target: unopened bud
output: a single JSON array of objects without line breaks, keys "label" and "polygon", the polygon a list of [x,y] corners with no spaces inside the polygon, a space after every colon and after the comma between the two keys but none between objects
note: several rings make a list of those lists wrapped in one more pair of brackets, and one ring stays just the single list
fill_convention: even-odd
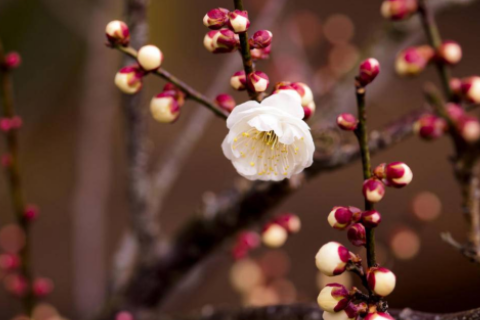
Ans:
[{"label": "unopened bud", "polygon": [[322,246],[316,255],[315,260],[317,268],[324,274],[328,276],[338,275],[344,272],[346,268],[347,262],[349,261],[350,255],[348,249],[339,243],[331,241]]},{"label": "unopened bud", "polygon": [[143,85],[143,80],[144,72],[136,65],[128,66],[123,68],[116,74],[115,79],[115,85],[123,92],[127,94],[134,94],[140,91]]},{"label": "unopened bud", "polygon": [[251,49],[251,54],[252,60],[256,61],[257,60],[264,60],[269,58],[270,57],[271,49],[271,45],[263,49]]},{"label": "unopened bud", "polygon": [[454,65],[461,61],[462,55],[462,51],[461,47],[457,42],[451,41],[444,41],[438,49],[437,52],[437,58],[441,60],[443,62],[450,65]]},{"label": "unopened bud", "polygon": [[331,211],[328,216],[328,221],[331,226],[332,227],[339,230],[343,230],[347,228],[350,224],[352,221],[352,212],[347,207],[335,206]]},{"label": "unopened bud", "polygon": [[301,103],[303,107],[305,107],[312,103],[314,100],[313,92],[309,86],[303,83],[299,82],[295,82],[290,85],[297,91],[301,98]]},{"label": "unopened bud", "polygon": [[248,12],[246,11],[234,10],[236,11],[230,12],[228,14],[229,20],[228,24],[231,29],[232,30],[236,33],[243,33],[247,31],[250,25],[250,22],[248,18]]},{"label": "unopened bud", "polygon": [[427,46],[423,46],[419,47],[411,47],[404,50],[397,55],[395,66],[397,74],[401,76],[416,76],[424,70],[428,63],[434,55],[434,51],[431,47]]},{"label": "unopened bud", "polygon": [[19,116],[14,116],[10,118],[0,118],[0,130],[7,133],[12,130],[17,130],[21,128],[23,124],[23,119]]},{"label": "unopened bud", "polygon": [[370,202],[375,203],[381,201],[384,196],[385,192],[385,188],[382,182],[381,181],[377,179],[372,178],[364,181],[363,186],[363,194],[366,199]]},{"label": "unopened bud", "polygon": [[51,280],[47,278],[38,278],[34,280],[32,288],[33,294],[37,297],[44,297],[50,294],[53,290],[54,286],[52,280]]},{"label": "unopened bud", "polygon": [[262,242],[267,246],[273,248],[277,248],[282,246],[286,241],[288,237],[288,235],[287,230],[280,225],[276,223],[270,223],[265,226],[263,231],[262,234]]},{"label": "unopened bud", "polygon": [[462,80],[462,84],[461,88],[464,98],[468,101],[474,103],[480,103],[480,77],[478,76],[474,76],[463,79]]},{"label": "unopened bud", "polygon": [[380,71],[380,66],[379,61],[373,58],[370,58],[365,60],[360,64],[359,71],[358,80],[362,86],[366,86],[370,83],[376,78]]},{"label": "unopened bud", "polygon": [[249,76],[249,80],[248,85],[250,85],[253,90],[258,93],[265,92],[267,89],[269,85],[269,77],[264,73],[260,71],[256,71],[248,75]]},{"label": "unopened bud", "polygon": [[364,226],[368,228],[374,228],[378,226],[381,222],[381,216],[379,212],[375,210],[369,210],[371,211],[367,211],[363,212],[361,221]]},{"label": "unopened bud", "polygon": [[278,224],[284,228],[290,234],[298,233],[300,231],[301,227],[301,222],[300,218],[296,215],[292,213],[286,213],[279,216],[274,219],[274,222]]},{"label": "unopened bud", "polygon": [[349,293],[347,289],[343,285],[336,283],[330,283],[325,286],[321,291],[317,299],[318,304],[324,311],[331,312],[338,312],[346,307],[349,301]]},{"label": "unopened bud", "polygon": [[5,253],[0,255],[0,269],[6,271],[11,271],[17,269],[20,265],[20,257],[16,254],[9,253]]},{"label": "unopened bud", "polygon": [[204,25],[209,28],[213,30],[221,29],[227,25],[229,19],[228,16],[229,10],[222,8],[216,8],[211,10],[205,15],[205,16],[203,20]]},{"label": "unopened bud", "polygon": [[386,163],[381,163],[383,164],[378,165],[373,171],[374,176],[379,179],[382,180],[385,178],[385,171]]},{"label": "unopened bud", "polygon": [[163,89],[164,94],[165,93],[167,93],[173,96],[177,102],[179,106],[180,107],[184,106],[186,94],[176,86],[175,85],[171,83],[166,83]]},{"label": "unopened bud", "polygon": [[130,34],[128,26],[124,22],[117,20],[115,20],[108,23],[105,30],[107,39],[111,45],[117,45],[128,46],[130,41]]},{"label": "unopened bud", "polygon": [[442,136],[448,128],[447,124],[445,120],[435,115],[431,114],[425,114],[418,119],[414,124],[413,128],[414,132],[422,138],[427,140],[431,140],[436,139]]},{"label": "unopened bud", "polygon": [[388,186],[392,186],[398,188],[400,188],[410,184],[413,178],[413,174],[409,166],[402,162],[395,162],[388,164],[385,168],[385,179]]},{"label": "unopened bud", "polygon": [[312,117],[315,112],[316,108],[315,102],[313,100],[311,103],[306,106],[303,107],[304,111],[304,116],[303,120],[307,120],[311,117]]},{"label": "unopened bud", "polygon": [[21,56],[16,52],[10,52],[6,54],[4,58],[3,67],[4,69],[9,70],[15,69],[19,67],[21,63]]},{"label": "unopened bud", "polygon": [[337,312],[331,312],[325,311],[323,314],[323,320],[352,320],[356,319],[358,314],[357,309],[357,308],[352,302],[348,302],[346,308]]},{"label": "unopened bud", "polygon": [[357,118],[353,115],[349,113],[342,113],[344,114],[340,114],[337,118],[337,125],[343,130],[352,131],[356,129],[357,127],[358,122]]},{"label": "unopened bud", "polygon": [[272,39],[273,39],[273,35],[270,31],[266,30],[261,30],[256,32],[255,32],[249,42],[251,47],[257,49],[262,49],[266,48],[271,45]]},{"label": "unopened bud", "polygon": [[373,313],[369,313],[365,318],[365,320],[395,320],[392,316],[387,313],[379,312],[375,312]]},{"label": "unopened bud", "polygon": [[351,225],[348,230],[347,232],[347,236],[349,240],[354,246],[359,246],[357,247],[364,246],[366,243],[366,231],[364,226],[360,223],[356,223],[352,225]]},{"label": "unopened bud", "polygon": [[232,96],[231,96],[227,94],[221,94],[217,96],[215,100],[216,105],[220,107],[223,110],[229,113],[231,113],[235,107],[236,105],[236,103]]},{"label": "unopened bud", "polygon": [[231,77],[230,82],[231,86],[236,90],[241,91],[246,89],[246,78],[245,71],[238,71]]},{"label": "unopened bud", "polygon": [[382,267],[376,268],[371,268],[367,276],[369,286],[372,291],[376,294],[382,297],[387,296],[392,293],[395,287],[396,283],[396,277],[393,272],[387,269]]},{"label": "unopened bud", "polygon": [[238,40],[236,35],[231,30],[225,29],[219,30],[213,30],[209,32],[205,35],[204,41],[204,45],[207,50],[213,53],[229,53],[235,51],[238,47]]},{"label": "unopened bud", "polygon": [[460,134],[464,140],[471,143],[474,142],[478,141],[480,138],[480,124],[477,118],[469,116],[464,116],[458,121],[457,126],[460,133]]},{"label": "unopened bud", "polygon": [[33,205],[27,205],[24,210],[23,215],[26,221],[30,222],[35,221],[39,214],[39,210],[37,206]]},{"label": "unopened bud", "polygon": [[351,206],[348,207],[352,214],[352,222],[355,223],[360,221],[362,214],[362,210],[359,209],[359,208]]},{"label": "unopened bud", "polygon": [[159,48],[153,45],[147,45],[140,48],[138,52],[137,59],[139,64],[144,70],[148,71],[152,71],[158,69],[163,61],[163,55]]},{"label": "unopened bud", "polygon": [[413,14],[417,11],[418,7],[417,0],[386,0],[382,3],[381,10],[382,16],[387,19],[394,20],[401,20],[409,18]]},{"label": "unopened bud", "polygon": [[167,92],[163,92],[155,96],[151,101],[150,106],[150,110],[153,117],[156,120],[163,123],[171,123],[177,120],[180,114],[180,108],[175,98],[171,93]]}]

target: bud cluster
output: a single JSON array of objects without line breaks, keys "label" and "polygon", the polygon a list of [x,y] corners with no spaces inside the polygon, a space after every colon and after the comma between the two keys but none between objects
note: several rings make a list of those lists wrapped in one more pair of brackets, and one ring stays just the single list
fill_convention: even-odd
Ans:
[{"label": "bud cluster", "polygon": [[276,84],[272,94],[278,93],[282,91],[289,91],[297,93],[300,97],[302,106],[304,109],[304,120],[306,120],[313,116],[315,112],[316,108],[313,93],[310,87],[304,83],[300,82],[291,82],[283,81]]}]

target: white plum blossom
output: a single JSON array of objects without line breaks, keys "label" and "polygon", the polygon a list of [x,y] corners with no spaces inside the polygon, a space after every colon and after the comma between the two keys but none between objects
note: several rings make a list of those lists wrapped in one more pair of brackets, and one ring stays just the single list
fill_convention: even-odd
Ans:
[{"label": "white plum blossom", "polygon": [[222,148],[225,155],[233,164],[239,174],[250,180],[268,180],[279,181],[292,176],[301,172],[306,168],[312,165],[315,147],[309,126],[303,121],[304,113],[299,94],[283,91],[264,99],[260,104],[256,101],[249,101],[234,108],[227,120],[227,126],[230,131],[222,143]]}]

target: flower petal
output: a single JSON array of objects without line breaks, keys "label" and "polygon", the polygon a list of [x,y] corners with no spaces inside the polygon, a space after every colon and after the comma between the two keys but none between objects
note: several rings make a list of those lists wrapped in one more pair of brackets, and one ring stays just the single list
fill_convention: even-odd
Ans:
[{"label": "flower petal", "polygon": [[297,118],[302,119],[304,118],[304,110],[301,104],[301,100],[300,95],[295,92],[291,90],[286,90],[270,96],[266,98],[262,101],[261,105],[264,106],[274,107],[282,110]]},{"label": "flower petal", "polygon": [[256,101],[251,100],[244,103],[235,107],[230,115],[228,116],[227,121],[227,128],[231,128],[234,124],[240,121],[244,116],[244,112],[247,111],[260,107],[261,105]]}]

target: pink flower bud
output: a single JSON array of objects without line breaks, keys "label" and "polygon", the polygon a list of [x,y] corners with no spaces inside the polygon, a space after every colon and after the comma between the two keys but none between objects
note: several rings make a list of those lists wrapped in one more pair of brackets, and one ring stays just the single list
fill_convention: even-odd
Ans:
[{"label": "pink flower bud", "polygon": [[231,113],[235,107],[236,105],[236,103],[232,96],[231,96],[227,94],[221,94],[217,96],[215,100],[216,105],[220,107],[223,110],[229,113]]},{"label": "pink flower bud", "polygon": [[462,51],[461,46],[457,43],[453,41],[444,41],[437,51],[437,58],[441,60],[443,62],[450,65],[454,65],[461,61],[462,55]]},{"label": "pink flower bud", "polygon": [[366,86],[370,83],[376,78],[380,71],[380,66],[379,61],[373,58],[370,58],[365,60],[361,63],[359,67],[359,71],[358,80],[362,86]]},{"label": "pink flower bud", "polygon": [[18,297],[24,297],[27,292],[28,288],[28,284],[25,278],[19,274],[11,274],[4,278],[4,284],[6,291]]},{"label": "pink flower bud", "polygon": [[148,71],[152,71],[158,69],[161,65],[163,61],[163,55],[159,48],[153,45],[145,45],[139,49],[138,53],[137,58],[139,64],[144,70]]},{"label": "pink flower bud", "polygon": [[1,165],[5,168],[7,168],[11,166],[13,161],[11,154],[3,154],[1,157]]},{"label": "pink flower bud", "polygon": [[383,164],[378,165],[373,171],[374,176],[379,179],[382,180],[385,178],[385,171],[386,163],[381,163]]},{"label": "pink flower bud", "polygon": [[364,226],[368,228],[374,228],[378,226],[381,222],[381,216],[379,212],[375,210],[369,210],[371,211],[367,211],[363,212],[361,221]]},{"label": "pink flower bud", "polygon": [[478,76],[474,76],[463,79],[462,80],[461,90],[464,97],[467,101],[474,103],[480,103],[480,77]]},{"label": "pink flower bud", "polygon": [[465,116],[465,112],[461,106],[457,104],[453,103],[447,103],[446,108],[447,113],[450,118],[454,121],[458,121],[464,117]]},{"label": "pink flower bud", "polygon": [[344,272],[346,268],[347,262],[349,261],[350,255],[348,249],[339,243],[335,242],[329,242],[322,246],[316,255],[315,260],[317,268],[324,274],[328,276],[338,275]]},{"label": "pink flower bud", "polygon": [[352,222],[355,223],[360,221],[362,214],[362,210],[359,209],[359,208],[351,206],[348,207],[348,208],[352,213]]},{"label": "pink flower bud", "polygon": [[356,129],[357,127],[358,121],[355,116],[349,113],[342,113],[344,114],[340,114],[337,118],[337,125],[343,130],[352,131]]},{"label": "pink flower bud", "polygon": [[250,45],[252,48],[261,49],[268,48],[266,47],[270,46],[273,38],[273,34],[270,31],[266,30],[262,30],[255,32],[251,39],[250,40]]},{"label": "pink flower bud", "polygon": [[256,61],[259,60],[264,60],[269,58],[270,57],[271,49],[271,45],[263,49],[251,49],[251,54],[252,60]]},{"label": "pink flower bud", "polygon": [[250,25],[250,22],[248,18],[248,12],[246,11],[234,10],[236,11],[230,12],[228,14],[229,20],[228,24],[231,30],[238,34],[239,33],[243,33],[247,31]]},{"label": "pink flower bud", "polygon": [[343,230],[347,228],[350,224],[352,221],[352,212],[347,207],[335,206],[331,211],[328,216],[328,221],[331,226],[332,227],[339,230]]},{"label": "pink flower bud", "polygon": [[376,294],[383,297],[387,296],[392,293],[395,287],[396,283],[396,277],[392,271],[382,267],[377,268],[371,268],[368,273],[367,278],[370,289]]},{"label": "pink flower bud", "polygon": [[263,231],[262,232],[262,242],[267,246],[273,248],[277,248],[282,246],[286,241],[288,237],[288,235],[287,230],[280,225],[276,223],[270,223],[265,226]]},{"label": "pink flower bud", "polygon": [[313,100],[311,103],[306,106],[303,107],[304,111],[304,116],[303,120],[305,120],[305,121],[312,117],[314,115],[316,108],[315,102]]},{"label": "pink flower bud", "polygon": [[38,278],[34,280],[32,288],[33,294],[37,297],[44,297],[50,294],[53,290],[54,286],[52,280],[51,280],[47,278]]},{"label": "pink flower bud", "polygon": [[204,39],[204,45],[207,50],[213,53],[229,53],[235,51],[238,47],[238,40],[236,35],[231,31],[227,29],[223,29],[219,30],[213,30],[207,33]]},{"label": "pink flower bud", "polygon": [[219,7],[211,10],[206,14],[203,20],[203,24],[207,27],[213,30],[217,30],[222,28],[226,26],[228,22],[229,18],[228,17],[229,10],[222,8]]},{"label": "pink flower bud", "polygon": [[39,214],[39,210],[37,206],[33,205],[27,205],[25,208],[23,215],[26,221],[30,222],[36,220]]},{"label": "pink flower bud", "polygon": [[6,54],[4,58],[3,68],[10,70],[15,69],[19,67],[21,63],[21,56],[16,52],[10,52]]},{"label": "pink flower bud", "polygon": [[180,108],[174,96],[169,92],[163,92],[155,96],[151,101],[150,106],[150,110],[152,115],[154,119],[162,123],[171,123],[177,120],[180,114]]},{"label": "pink flower bud", "polygon": [[394,162],[389,164],[385,168],[385,179],[388,186],[392,186],[398,188],[400,188],[410,184],[413,178],[413,174],[411,170],[405,163],[399,162]]},{"label": "pink flower bud", "polygon": [[128,26],[124,22],[117,20],[115,20],[108,23],[105,30],[107,39],[111,45],[115,46],[116,45],[128,46],[130,41],[130,34]]},{"label": "pink flower bud", "polygon": [[133,66],[128,66],[123,68],[116,74],[115,79],[115,85],[123,92],[127,94],[134,94],[140,91],[143,85],[143,78],[144,74],[142,70],[136,65],[131,65]]},{"label": "pink flower bud", "polygon": [[303,83],[299,82],[295,82],[290,85],[297,91],[301,98],[301,103],[303,107],[306,107],[310,105],[314,100],[313,92],[312,91],[309,86]]},{"label": "pink flower bud", "polygon": [[17,269],[20,265],[20,257],[16,254],[9,253],[5,253],[0,255],[0,269],[6,271],[11,271]]},{"label": "pink flower bud", "polygon": [[373,178],[364,181],[363,186],[363,194],[366,199],[370,202],[375,203],[381,201],[385,193],[385,189],[383,184],[380,180]]},{"label": "pink flower bud", "polygon": [[173,96],[177,102],[179,106],[180,107],[184,106],[186,94],[173,84],[171,83],[166,83],[163,89],[164,94],[165,93],[167,93]]},{"label": "pink flower bud", "polygon": [[250,85],[252,89],[256,92],[265,92],[267,89],[269,85],[269,77],[264,73],[260,71],[255,71],[255,72],[248,75],[249,79],[248,85]]},{"label": "pink flower bud", "polygon": [[401,20],[409,18],[413,14],[417,11],[418,7],[417,0],[386,0],[382,3],[381,10],[382,16],[387,19],[394,20]]},{"label": "pink flower bud", "polygon": [[480,125],[479,121],[475,117],[465,116],[458,121],[457,126],[460,134],[463,138],[466,141],[471,143],[474,142],[478,141],[480,138]]},{"label": "pink flower bud", "polygon": [[415,123],[413,127],[414,132],[422,138],[427,140],[431,140],[436,139],[442,136],[448,128],[447,124],[445,120],[435,115],[431,114],[425,114],[418,119]]},{"label": "pink flower bud", "polygon": [[241,91],[246,89],[246,79],[245,72],[243,71],[238,71],[231,77],[230,82],[231,86],[236,90]]},{"label": "pink flower bud", "polygon": [[286,213],[279,216],[274,219],[274,223],[276,223],[283,227],[290,234],[298,233],[300,231],[301,227],[301,222],[300,218],[296,215],[292,213]]},{"label": "pink flower bud", "polygon": [[330,283],[325,286],[321,291],[317,299],[318,304],[324,311],[331,312],[338,312],[346,308],[349,301],[349,293],[347,289],[343,285],[336,283]]},{"label": "pink flower bud", "polygon": [[366,231],[364,226],[360,223],[356,223],[352,225],[351,225],[348,230],[347,232],[347,236],[349,240],[354,246],[359,246],[357,247],[364,246],[366,243]]},{"label": "pink flower bud", "polygon": [[397,74],[401,76],[415,76],[422,72],[425,68],[434,55],[434,52],[432,48],[428,46],[423,46],[419,47],[411,47],[404,50],[397,55],[395,66]]},{"label": "pink flower bud", "polygon": [[365,320],[395,320],[392,316],[387,313],[377,312],[373,312],[375,313],[369,313],[365,318]]}]

